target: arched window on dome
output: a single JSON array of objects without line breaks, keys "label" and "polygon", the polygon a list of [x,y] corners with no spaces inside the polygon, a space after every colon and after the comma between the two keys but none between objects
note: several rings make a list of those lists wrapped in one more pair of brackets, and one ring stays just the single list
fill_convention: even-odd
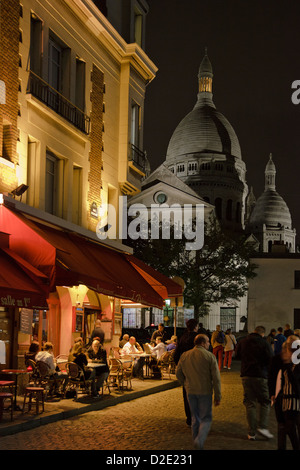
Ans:
[{"label": "arched window on dome", "polygon": [[268,243],[268,252],[271,253],[272,251],[272,243],[273,245],[272,240],[269,240]]},{"label": "arched window on dome", "polygon": [[226,218],[228,221],[232,221],[232,210],[233,202],[230,198],[227,202],[226,211]]},{"label": "arched window on dome", "polygon": [[236,207],[236,218],[235,218],[237,223],[240,223],[241,221],[241,206],[240,202],[237,202]]},{"label": "arched window on dome", "polygon": [[220,198],[216,198],[215,201],[215,205],[216,215],[219,220],[222,220],[222,199]]}]

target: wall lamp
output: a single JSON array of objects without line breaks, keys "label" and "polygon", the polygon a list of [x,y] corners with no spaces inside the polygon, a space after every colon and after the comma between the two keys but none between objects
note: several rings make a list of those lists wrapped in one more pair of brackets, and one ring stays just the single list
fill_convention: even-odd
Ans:
[{"label": "wall lamp", "polygon": [[28,185],[22,184],[19,186],[11,192],[13,194],[14,198],[17,196],[21,196],[21,197],[20,201],[22,198],[23,193],[27,191],[26,190],[30,187]]}]

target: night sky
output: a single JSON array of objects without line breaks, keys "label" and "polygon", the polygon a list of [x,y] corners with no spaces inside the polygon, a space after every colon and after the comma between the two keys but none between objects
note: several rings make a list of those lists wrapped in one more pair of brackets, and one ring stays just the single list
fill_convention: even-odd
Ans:
[{"label": "night sky", "polygon": [[264,170],[271,152],[276,166],[276,188],[287,204],[291,212],[293,225],[297,231],[297,241],[300,241],[300,210],[298,206],[300,199],[300,105],[293,104],[291,98],[293,93],[292,84],[295,80],[300,80],[300,2],[293,0],[278,1],[260,0],[147,0],[150,7],[146,27],[146,52],[158,68],[157,76],[146,90],[144,146],[150,161],[152,171],[164,161],[168,144],[174,130],[184,116],[191,111],[197,100],[198,86],[198,70],[206,48],[213,68],[213,99],[217,109],[228,119],[237,134],[247,171],[246,177],[249,188],[253,186],[255,197],[259,197],[264,189]]}]

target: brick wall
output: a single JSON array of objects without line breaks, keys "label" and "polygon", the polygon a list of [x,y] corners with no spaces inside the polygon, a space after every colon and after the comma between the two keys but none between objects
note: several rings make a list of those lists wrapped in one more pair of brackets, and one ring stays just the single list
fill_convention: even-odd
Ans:
[{"label": "brick wall", "polygon": [[[89,211],[93,203],[97,203],[98,208],[101,203],[101,197],[100,192],[102,183],[101,176],[103,162],[102,157],[102,148],[103,144],[102,139],[103,115],[103,99],[104,79],[104,75],[94,64],[91,77],[92,81],[91,102],[91,121],[90,144],[90,151],[89,158],[90,164],[89,179],[88,203]],[[93,231],[95,231],[99,219],[92,217],[89,212],[88,221],[88,228]]]},{"label": "brick wall", "polygon": [[[18,96],[19,82],[18,78],[19,72],[19,26],[20,4],[19,0],[2,0],[0,4],[0,80],[4,80],[6,87],[6,103],[0,106],[0,156],[4,158],[15,165],[18,163],[17,147],[18,131],[17,125],[18,113]],[[17,180],[15,172],[15,168],[10,165],[4,165],[0,163],[0,192],[12,191],[17,185]],[[3,144],[3,137],[5,140]]]}]

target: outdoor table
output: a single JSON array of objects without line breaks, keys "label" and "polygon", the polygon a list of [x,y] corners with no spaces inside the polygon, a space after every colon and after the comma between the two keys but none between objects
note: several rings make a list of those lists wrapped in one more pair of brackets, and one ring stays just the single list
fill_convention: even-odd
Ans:
[{"label": "outdoor table", "polygon": [[89,362],[87,366],[87,367],[92,368],[104,367],[107,365],[103,363],[91,362]]},{"label": "outdoor table", "polygon": [[15,377],[15,382],[14,401],[14,410],[18,411],[22,411],[22,410],[17,404],[17,379],[19,375],[24,374],[28,374],[28,372],[27,370],[19,369],[3,369],[5,370],[1,370],[0,373],[3,374],[14,375]]}]

